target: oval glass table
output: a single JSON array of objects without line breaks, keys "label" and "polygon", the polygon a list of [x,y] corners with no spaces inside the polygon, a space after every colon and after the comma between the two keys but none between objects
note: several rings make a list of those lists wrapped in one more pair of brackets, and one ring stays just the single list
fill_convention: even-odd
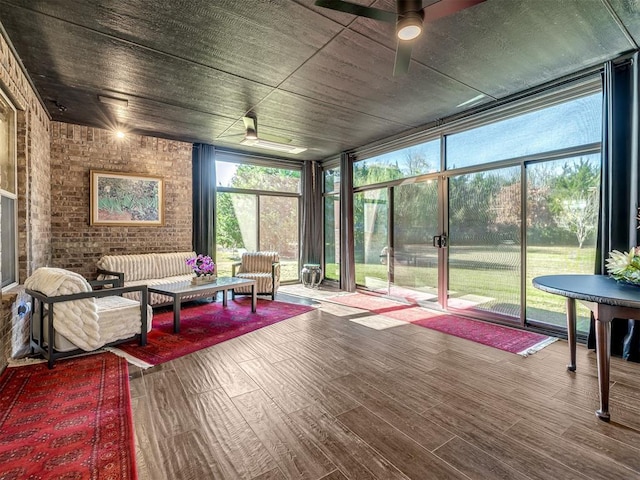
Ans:
[{"label": "oval glass table", "polygon": [[566,297],[566,307],[568,338],[570,350],[570,362],[567,368],[571,371],[576,371],[576,300],[587,307],[593,314],[595,321],[596,345],[600,407],[596,414],[601,420],[610,421],[609,406],[610,338],[611,324],[612,318],[633,319],[640,320],[640,288],[632,285],[622,284],[607,276],[601,275],[589,275],[567,274],[559,275],[538,276],[532,280],[534,287],[546,292]]}]

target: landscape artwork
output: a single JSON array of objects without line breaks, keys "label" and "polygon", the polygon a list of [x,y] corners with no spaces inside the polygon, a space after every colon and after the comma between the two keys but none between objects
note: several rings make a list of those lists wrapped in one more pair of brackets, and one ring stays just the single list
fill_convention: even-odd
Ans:
[{"label": "landscape artwork", "polygon": [[164,224],[164,186],[162,178],[138,174],[127,174],[103,171],[91,171],[91,206],[90,225],[122,225],[159,226]]}]

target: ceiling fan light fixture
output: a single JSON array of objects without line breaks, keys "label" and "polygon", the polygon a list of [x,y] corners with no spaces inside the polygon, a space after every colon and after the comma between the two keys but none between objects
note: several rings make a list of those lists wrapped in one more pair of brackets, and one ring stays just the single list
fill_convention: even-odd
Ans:
[{"label": "ceiling fan light fixture", "polygon": [[292,154],[297,154],[305,151],[308,149],[306,147],[302,147],[291,145],[284,144],[261,139],[249,139],[245,137],[245,138],[240,144],[264,149],[282,152]]},{"label": "ceiling fan light fixture", "polygon": [[407,41],[412,40],[421,35],[423,28],[423,19],[422,12],[408,12],[403,15],[399,16],[396,27],[397,27],[397,36],[399,40]]}]

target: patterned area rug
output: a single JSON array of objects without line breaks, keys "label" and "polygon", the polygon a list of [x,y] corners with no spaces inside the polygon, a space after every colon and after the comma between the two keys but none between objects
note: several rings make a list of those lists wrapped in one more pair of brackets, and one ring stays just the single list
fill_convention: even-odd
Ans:
[{"label": "patterned area rug", "polygon": [[326,300],[352,307],[370,311],[377,314],[435,330],[523,356],[530,355],[552,343],[558,340],[557,338],[517,329],[426,309],[415,305],[402,303],[372,294],[356,293],[349,295],[337,296]]},{"label": "patterned area rug", "polygon": [[154,314],[152,331],[148,334],[148,345],[141,348],[136,341],[109,350],[118,355],[124,356],[133,364],[145,368],[160,364],[292,317],[311,311],[314,307],[284,302],[258,299],[256,314],[251,312],[250,297],[243,297],[235,300],[229,300],[226,308],[220,302],[186,305],[181,309],[180,333],[173,333],[173,314],[172,310]]},{"label": "patterned area rug", "polygon": [[51,371],[45,363],[9,368],[0,377],[0,479],[50,479],[97,480],[114,479],[137,480],[127,362],[113,355],[105,353],[58,361]]}]

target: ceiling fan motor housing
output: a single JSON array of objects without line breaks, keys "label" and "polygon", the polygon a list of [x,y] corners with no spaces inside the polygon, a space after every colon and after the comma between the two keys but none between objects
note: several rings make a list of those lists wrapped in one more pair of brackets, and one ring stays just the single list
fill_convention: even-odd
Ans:
[{"label": "ceiling fan motor housing", "polygon": [[397,14],[400,16],[404,15],[407,13],[412,12],[421,13],[423,9],[422,4],[422,0],[397,0]]},{"label": "ceiling fan motor housing", "polygon": [[397,14],[396,31],[397,35],[400,40],[412,40],[421,34],[424,17],[421,0],[397,0]]}]

